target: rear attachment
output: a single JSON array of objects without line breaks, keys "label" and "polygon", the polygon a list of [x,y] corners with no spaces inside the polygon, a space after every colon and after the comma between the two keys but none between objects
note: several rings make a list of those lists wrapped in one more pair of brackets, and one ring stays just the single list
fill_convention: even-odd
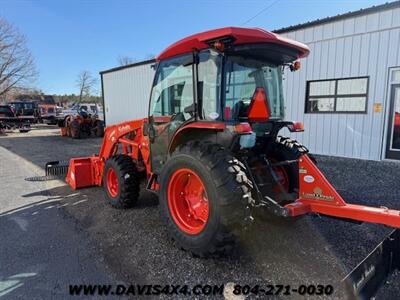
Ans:
[{"label": "rear attachment", "polygon": [[396,229],[373,250],[357,267],[344,278],[344,282],[350,292],[356,297],[363,299],[370,299],[374,297],[381,286],[386,282],[387,278],[397,270],[400,270],[400,231]]},{"label": "rear attachment", "polygon": [[44,181],[53,180],[57,179],[64,178],[68,171],[69,165],[69,160],[63,160],[59,161],[55,161],[47,162],[45,166],[45,176],[40,176],[28,177],[24,179],[27,181]]},{"label": "rear attachment", "polygon": [[[371,207],[362,205],[348,204],[344,200],[324,176],[307,154],[303,154],[297,161],[299,166],[299,184],[298,199],[288,204],[282,206],[271,198],[264,195],[261,204],[267,207],[273,214],[283,217],[294,217],[308,213],[312,213],[337,219],[359,223],[366,222],[381,224],[395,228],[400,228],[400,211],[386,208],[388,207]],[[358,299],[369,299],[373,297],[388,277],[397,270],[400,270],[400,231],[396,229],[371,252],[344,280],[350,292]],[[257,193],[262,194],[258,188],[257,183],[251,173],[250,177],[255,184]],[[279,183],[272,168],[269,169],[275,182]],[[283,163],[292,163],[296,161],[288,161]],[[270,167],[275,166],[272,163]]]}]

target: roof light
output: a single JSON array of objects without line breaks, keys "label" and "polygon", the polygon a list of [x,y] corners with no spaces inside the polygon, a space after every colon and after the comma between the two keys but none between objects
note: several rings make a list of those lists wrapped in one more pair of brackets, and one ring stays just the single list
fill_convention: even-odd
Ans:
[{"label": "roof light", "polygon": [[217,50],[223,52],[224,50],[224,45],[223,43],[219,41],[215,41],[213,44],[213,47]]},{"label": "roof light", "polygon": [[300,69],[301,68],[301,64],[300,61],[295,61],[294,63],[290,64],[290,69],[293,73],[294,72]]}]

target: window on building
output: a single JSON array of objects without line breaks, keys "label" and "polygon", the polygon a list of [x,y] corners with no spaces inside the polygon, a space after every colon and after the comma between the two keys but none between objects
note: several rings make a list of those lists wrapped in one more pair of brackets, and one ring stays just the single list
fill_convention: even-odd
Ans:
[{"label": "window on building", "polygon": [[335,79],[329,80],[307,81],[306,92],[306,104],[305,113],[366,113],[367,111],[368,77],[359,77],[355,78]]}]

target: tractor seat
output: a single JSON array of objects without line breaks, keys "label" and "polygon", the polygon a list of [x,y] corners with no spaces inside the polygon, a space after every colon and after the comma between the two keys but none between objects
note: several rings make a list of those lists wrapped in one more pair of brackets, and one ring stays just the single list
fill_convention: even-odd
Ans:
[{"label": "tractor seat", "polygon": [[232,113],[231,115],[233,120],[237,120],[246,119],[248,118],[247,113],[250,103],[250,101],[246,99],[242,99],[242,100],[237,101],[234,105],[232,109]]}]

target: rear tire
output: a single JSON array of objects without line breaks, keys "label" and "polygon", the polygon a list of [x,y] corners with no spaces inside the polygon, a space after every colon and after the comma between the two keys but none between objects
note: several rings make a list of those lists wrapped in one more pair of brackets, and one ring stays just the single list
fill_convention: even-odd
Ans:
[{"label": "rear tire", "polygon": [[[178,147],[164,166],[160,176],[160,203],[161,213],[166,223],[168,232],[181,248],[189,251],[193,254],[200,257],[220,255],[229,252],[233,248],[235,241],[234,231],[243,221],[246,216],[246,209],[248,205],[252,185],[245,173],[245,168],[243,164],[233,157],[231,153],[219,145],[208,142],[193,141]],[[185,191],[185,195],[181,197],[178,195],[184,193],[173,193],[174,179],[182,170],[194,174],[203,185],[206,199],[207,205],[207,217],[202,228],[189,232],[184,227],[184,221],[176,221],[182,218],[171,203],[185,207],[184,203],[179,202],[186,202],[186,207],[190,206],[188,198],[193,196]],[[188,191],[197,193],[192,184]],[[189,179],[180,182],[188,187]],[[195,209],[198,204],[192,204],[191,208]],[[178,194],[177,197],[170,196]]]},{"label": "rear tire", "polygon": [[[295,160],[299,159],[302,155],[307,154],[309,155],[312,160],[316,163],[315,158],[308,153],[308,149],[295,140],[291,139],[287,137],[278,136],[272,148],[268,158],[273,160],[277,162],[281,161],[290,160]],[[299,172],[298,163],[279,167],[286,175],[288,181],[287,190],[288,193],[297,193],[299,188]],[[271,221],[275,223],[290,224],[295,222],[303,217],[303,215],[295,217],[283,217],[277,216],[273,214],[266,209],[257,214],[257,216],[264,220]],[[286,203],[282,203],[283,205]]]},{"label": "rear tire", "polygon": [[133,207],[136,203],[139,197],[140,187],[140,180],[138,172],[135,165],[130,156],[121,154],[112,157],[107,160],[104,167],[103,178],[104,199],[112,206],[116,208],[123,209]]},{"label": "rear tire", "polygon": [[95,132],[95,136],[98,137],[103,137],[104,135],[104,123],[101,121],[97,121],[96,123],[96,127],[94,128]]}]

